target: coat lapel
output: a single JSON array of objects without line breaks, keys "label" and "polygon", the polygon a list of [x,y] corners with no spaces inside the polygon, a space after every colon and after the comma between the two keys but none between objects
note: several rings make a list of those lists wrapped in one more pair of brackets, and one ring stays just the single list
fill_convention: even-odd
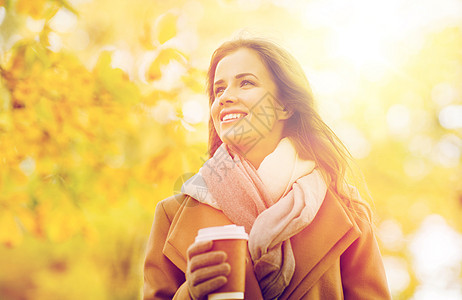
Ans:
[{"label": "coat lapel", "polygon": [[166,242],[163,249],[163,253],[177,266],[184,272],[186,272],[186,255],[188,247],[193,243],[199,229],[207,227],[227,225],[232,222],[221,212],[207,205],[201,204],[189,196],[186,196],[172,221],[167,238]]},{"label": "coat lapel", "polygon": [[338,198],[335,194],[328,190],[326,197],[313,222],[302,231],[291,239],[296,265],[295,272],[290,284],[281,296],[281,299],[301,299],[304,295],[332,265],[340,256],[360,235],[360,231],[348,209],[342,205],[342,200]]}]

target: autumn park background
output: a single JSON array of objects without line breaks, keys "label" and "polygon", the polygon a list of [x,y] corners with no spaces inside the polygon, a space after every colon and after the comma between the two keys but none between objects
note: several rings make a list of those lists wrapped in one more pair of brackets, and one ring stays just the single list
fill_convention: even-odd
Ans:
[{"label": "autumn park background", "polygon": [[321,115],[346,144],[363,172],[371,195],[376,219],[376,229],[394,299],[462,299],[462,2],[458,0],[387,1],[293,0],[289,1],[201,0],[150,1],[146,0],[0,0],[0,299],[138,299],[141,293],[144,250],[157,201],[179,192],[183,180],[199,169],[207,155],[206,150],[208,109],[204,86],[205,74],[212,51],[223,41],[238,35],[255,35],[271,38],[290,50],[303,66],[312,85]]}]

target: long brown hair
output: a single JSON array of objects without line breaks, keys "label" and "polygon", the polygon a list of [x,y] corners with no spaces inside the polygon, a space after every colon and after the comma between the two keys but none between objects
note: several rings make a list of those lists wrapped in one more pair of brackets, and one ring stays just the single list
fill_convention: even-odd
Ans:
[{"label": "long brown hair", "polygon": [[[223,43],[213,54],[207,75],[207,90],[210,107],[215,100],[214,89],[214,78],[217,65],[224,57],[241,48],[251,49],[258,54],[272,76],[277,88],[276,99],[282,106],[294,114],[286,122],[283,135],[292,139],[300,158],[314,160],[324,176],[330,180],[332,189],[348,204],[353,198],[345,180],[346,172],[353,160],[347,148],[323,120],[315,109],[313,96],[311,88],[303,70],[294,57],[279,45],[264,39],[248,38],[241,38]],[[222,142],[214,127],[213,121],[210,117],[209,124],[209,142],[208,147],[210,158],[222,143]]]}]

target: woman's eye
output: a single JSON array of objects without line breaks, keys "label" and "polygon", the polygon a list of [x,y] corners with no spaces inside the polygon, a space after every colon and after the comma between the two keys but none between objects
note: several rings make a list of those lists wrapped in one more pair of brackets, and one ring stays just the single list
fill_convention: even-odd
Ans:
[{"label": "woman's eye", "polygon": [[253,85],[255,84],[251,81],[247,80],[243,80],[241,83],[241,87],[249,85]]},{"label": "woman's eye", "polygon": [[224,89],[223,87],[219,87],[215,89],[215,96],[218,96],[222,94],[224,90]]}]

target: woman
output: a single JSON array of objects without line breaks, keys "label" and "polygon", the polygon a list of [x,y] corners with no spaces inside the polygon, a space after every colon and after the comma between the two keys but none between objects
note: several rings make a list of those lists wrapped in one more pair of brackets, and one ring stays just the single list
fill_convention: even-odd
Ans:
[{"label": "woman", "polygon": [[201,299],[226,283],[230,268],[224,252],[210,250],[213,242],[193,242],[199,228],[233,224],[243,225],[249,234],[245,299],[390,299],[381,256],[372,229],[369,210],[354,188],[346,184],[345,175],[349,159],[348,151],[315,111],[310,87],[302,69],[292,56],[278,46],[268,41],[257,39],[239,39],[225,43],[216,50],[212,57],[207,80],[210,105],[209,159],[194,177],[185,183],[181,194],[164,200],[158,204],[148,245],[145,266],[144,299]]}]

